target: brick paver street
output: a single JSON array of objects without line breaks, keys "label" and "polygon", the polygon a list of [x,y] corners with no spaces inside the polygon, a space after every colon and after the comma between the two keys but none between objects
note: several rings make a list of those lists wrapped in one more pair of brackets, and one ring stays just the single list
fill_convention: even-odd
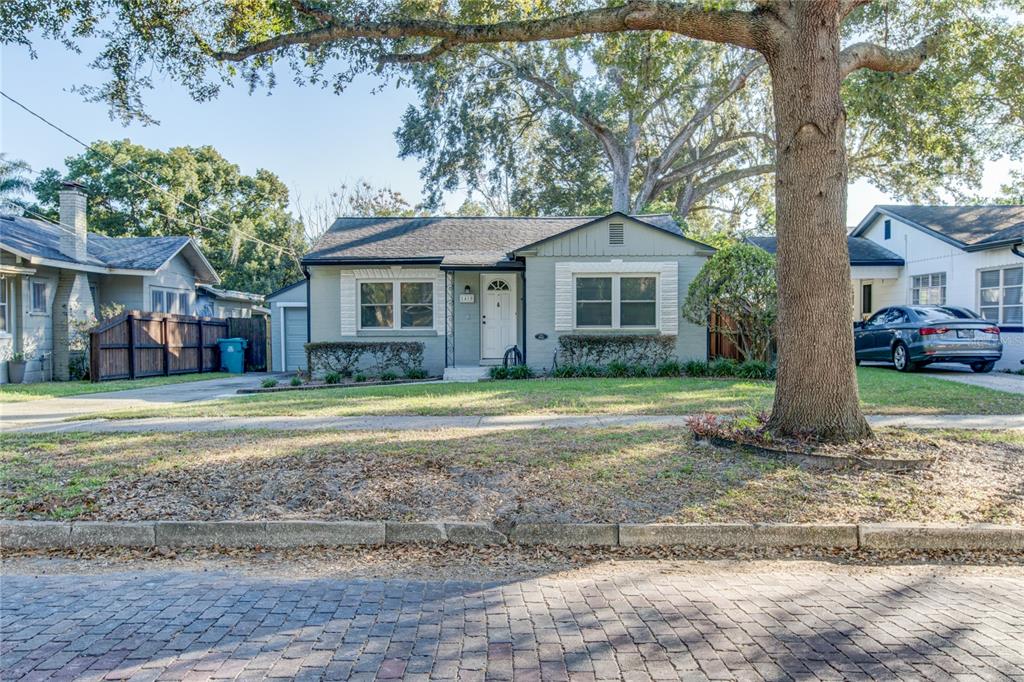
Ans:
[{"label": "brick paver street", "polygon": [[582,572],[490,583],[388,579],[340,579],[266,576],[230,571],[168,570],[45,575],[6,574],[2,583],[2,679],[248,679],[270,677],[305,679],[707,679],[1024,679],[1024,572],[944,574],[942,568],[927,574],[899,569],[816,568],[807,562],[793,570],[737,570],[705,563],[703,570]]}]

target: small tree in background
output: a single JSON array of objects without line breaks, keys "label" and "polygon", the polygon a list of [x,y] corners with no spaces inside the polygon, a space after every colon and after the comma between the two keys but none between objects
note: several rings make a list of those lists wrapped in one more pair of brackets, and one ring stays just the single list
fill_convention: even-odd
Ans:
[{"label": "small tree in background", "polygon": [[685,318],[694,324],[703,325],[715,320],[710,332],[722,334],[736,346],[745,360],[767,360],[773,337],[778,310],[778,298],[774,256],[755,246],[741,243],[727,246],[718,251],[707,261],[691,284],[682,311]]}]

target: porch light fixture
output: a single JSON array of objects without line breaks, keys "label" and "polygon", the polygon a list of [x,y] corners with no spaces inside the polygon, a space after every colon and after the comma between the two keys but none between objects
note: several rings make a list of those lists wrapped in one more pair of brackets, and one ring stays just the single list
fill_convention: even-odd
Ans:
[{"label": "porch light fixture", "polygon": [[466,284],[464,288],[464,292],[462,293],[469,295],[472,293],[471,288],[469,284]]}]

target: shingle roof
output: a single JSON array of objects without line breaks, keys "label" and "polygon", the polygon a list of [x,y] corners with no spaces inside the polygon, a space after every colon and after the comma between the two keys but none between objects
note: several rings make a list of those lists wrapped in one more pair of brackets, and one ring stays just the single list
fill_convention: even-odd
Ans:
[{"label": "shingle roof", "polygon": [[1024,239],[1024,205],[937,206],[921,205],[880,205],[874,210],[881,210],[933,231],[964,245],[982,248],[986,246]]},{"label": "shingle roof", "polygon": [[[509,253],[600,219],[605,216],[574,216],[570,217],[413,217],[338,218],[328,231],[320,237],[303,260],[309,262],[351,259],[404,259],[445,260],[467,264],[492,264],[506,260]],[[632,216],[638,220],[680,237],[683,233],[669,214]]]},{"label": "shingle roof", "polygon": [[[898,255],[870,240],[858,237],[847,237],[850,265],[904,265],[904,260]],[[748,242],[763,249],[768,252],[774,254],[777,249],[777,238],[773,236],[753,236],[745,238]]]},{"label": "shingle roof", "polygon": [[0,246],[5,246],[23,254],[56,261],[119,269],[144,270],[156,270],[177,253],[191,240],[187,236],[157,237],[114,238],[88,232],[86,259],[77,261],[62,253],[59,248],[60,232],[62,228],[42,221],[18,216],[0,216]]}]

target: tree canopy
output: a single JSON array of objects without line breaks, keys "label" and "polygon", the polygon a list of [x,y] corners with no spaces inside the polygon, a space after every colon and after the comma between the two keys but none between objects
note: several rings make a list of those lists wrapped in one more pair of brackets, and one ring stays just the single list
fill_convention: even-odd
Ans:
[{"label": "tree canopy", "polygon": [[301,277],[297,261],[306,248],[301,224],[288,211],[289,194],[285,185],[271,172],[260,168],[254,175],[245,175],[212,147],[176,147],[165,151],[134,144],[127,140],[97,142],[80,155],[66,158],[66,170],[44,169],[33,184],[40,212],[58,219],[58,192],[62,181],[71,180],[82,184],[88,196],[89,230],[114,237],[188,235],[195,239],[222,279],[223,287],[265,294]]}]

